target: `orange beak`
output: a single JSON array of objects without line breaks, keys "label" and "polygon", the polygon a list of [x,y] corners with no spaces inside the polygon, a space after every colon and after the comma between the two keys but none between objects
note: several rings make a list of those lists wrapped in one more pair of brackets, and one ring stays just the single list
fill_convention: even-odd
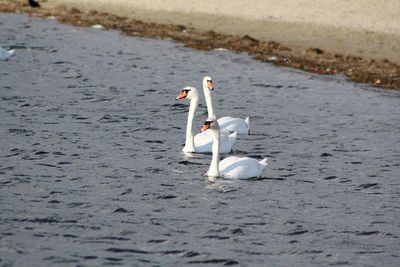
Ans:
[{"label": "orange beak", "polygon": [[207,85],[209,90],[213,90],[213,85],[212,81],[207,81]]},{"label": "orange beak", "polygon": [[183,90],[184,91],[179,92],[181,93],[176,97],[176,100],[182,99],[187,97],[187,92]]},{"label": "orange beak", "polygon": [[210,124],[204,124],[200,130],[198,131],[203,132],[210,128]]}]

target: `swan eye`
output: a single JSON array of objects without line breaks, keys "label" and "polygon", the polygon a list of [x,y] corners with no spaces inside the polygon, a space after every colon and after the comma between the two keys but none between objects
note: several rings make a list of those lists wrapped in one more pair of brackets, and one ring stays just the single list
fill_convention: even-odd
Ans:
[{"label": "swan eye", "polygon": [[190,90],[191,89],[186,89],[182,90],[182,93],[181,94],[185,97],[187,97]]}]

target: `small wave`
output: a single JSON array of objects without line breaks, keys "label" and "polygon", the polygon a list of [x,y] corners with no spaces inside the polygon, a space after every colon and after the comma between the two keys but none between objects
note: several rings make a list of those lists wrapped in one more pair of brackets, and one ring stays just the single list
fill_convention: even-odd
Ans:
[{"label": "small wave", "polygon": [[359,189],[363,189],[374,188],[378,188],[379,184],[380,183],[364,183],[366,184],[362,184],[358,186]]},{"label": "small wave", "polygon": [[35,164],[41,166],[50,167],[57,168],[57,166],[52,164],[38,163],[39,164]]},{"label": "small wave", "polygon": [[362,236],[377,235],[381,233],[378,231],[358,231],[360,232],[356,232],[354,233],[358,236]]},{"label": "small wave", "polygon": [[132,188],[130,188],[125,191],[119,194],[120,195],[124,195],[132,193]]},{"label": "small wave", "polygon": [[190,258],[195,257],[200,255],[201,254],[193,251],[188,251],[190,252],[186,252],[183,256],[184,257]]},{"label": "small wave", "polygon": [[19,128],[21,129],[16,128],[12,128],[8,130],[9,133],[22,134],[26,136],[31,136],[35,135],[35,132],[33,130],[29,130],[22,128],[23,129]]},{"label": "small wave", "polygon": [[188,160],[181,160],[183,161],[179,161],[178,164],[187,165],[204,165],[204,164],[196,162],[186,161]]},{"label": "small wave", "polygon": [[64,61],[56,61],[51,64],[59,65],[63,65],[66,64],[73,65],[73,63],[72,62]]},{"label": "small wave", "polygon": [[123,241],[127,241],[131,239],[123,237],[109,236],[102,236],[104,237],[99,237],[95,239],[104,240],[110,240]]},{"label": "small wave", "polygon": [[148,251],[137,249],[118,248],[110,248],[106,249],[107,252],[120,253],[126,253],[143,254],[149,254],[150,252]]},{"label": "small wave", "polygon": [[162,251],[158,252],[158,253],[166,255],[171,255],[172,253],[172,255],[184,253],[186,251],[184,250],[165,250],[167,251]]},{"label": "small wave", "polygon": [[149,243],[156,243],[154,244],[163,243],[167,241],[168,240],[162,239],[153,239],[146,241]]},{"label": "small wave", "polygon": [[50,153],[46,151],[45,151],[39,151],[34,154],[36,155],[46,155]]},{"label": "small wave", "polygon": [[170,199],[177,198],[177,196],[173,195],[166,195],[164,196],[160,196],[156,198],[158,199]]},{"label": "small wave", "polygon": [[202,260],[190,261],[187,263],[192,264],[224,264],[222,265],[227,266],[236,265],[240,263],[234,260],[228,259],[209,259],[207,260]]},{"label": "small wave", "polygon": [[123,208],[119,208],[115,210],[114,209],[113,213],[126,213],[129,211]]},{"label": "small wave", "polygon": [[97,256],[93,256],[89,255],[90,256],[82,256],[81,258],[85,260],[89,260],[98,259],[98,257]]},{"label": "small wave", "polygon": [[315,183],[315,182],[308,180],[301,179],[297,179],[294,181],[305,183]]},{"label": "small wave", "polygon": [[4,156],[5,158],[12,157],[19,155],[21,153],[12,153],[14,154],[9,154]]},{"label": "small wave", "polygon": [[87,207],[91,206],[90,203],[86,202],[73,202],[66,205],[71,208],[80,207]]},{"label": "small wave", "polygon": [[67,165],[72,164],[72,162],[66,161],[60,161],[62,162],[58,162],[57,165]]},{"label": "small wave", "polygon": [[43,261],[51,261],[53,263],[76,263],[80,261],[74,259],[70,259],[58,256],[51,256],[49,257],[43,258]]},{"label": "small wave", "polygon": [[384,251],[358,251],[353,253],[361,255],[374,254],[378,254],[387,253]]},{"label": "small wave", "polygon": [[148,143],[152,143],[163,144],[163,141],[159,140],[146,140],[143,142]]},{"label": "small wave", "polygon": [[297,230],[293,230],[283,234],[283,235],[287,236],[291,236],[300,235],[310,232],[308,230],[302,229],[295,229]]},{"label": "small wave", "polygon": [[63,237],[68,238],[78,238],[80,237],[75,235],[69,234],[64,234]]},{"label": "small wave", "polygon": [[120,120],[116,119],[112,116],[108,114],[104,114],[106,115],[103,115],[102,119],[101,117],[99,121],[105,122],[108,123],[116,123],[121,122]]},{"label": "small wave", "polygon": [[200,237],[206,239],[210,239],[225,240],[230,239],[230,237],[228,236],[210,235],[208,235]]},{"label": "small wave", "polygon": [[123,259],[119,258],[109,257],[105,257],[104,259],[109,261],[116,262],[123,261]]},{"label": "small wave", "polygon": [[12,219],[12,221],[23,222],[37,223],[44,224],[48,224],[69,223],[67,224],[71,223],[73,224],[78,222],[75,220],[62,220],[52,217],[44,217],[46,218],[42,218],[24,219]]},{"label": "small wave", "polygon": [[240,228],[236,228],[230,231],[231,233],[236,235],[240,235],[244,234],[242,229]]}]

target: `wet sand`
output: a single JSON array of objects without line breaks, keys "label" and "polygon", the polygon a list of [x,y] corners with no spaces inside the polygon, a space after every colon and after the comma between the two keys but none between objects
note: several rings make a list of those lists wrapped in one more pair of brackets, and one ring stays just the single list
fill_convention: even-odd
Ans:
[{"label": "wet sand", "polygon": [[[0,12],[25,12],[43,17],[54,16],[61,22],[79,26],[90,26],[94,24],[100,24],[109,29],[117,29],[128,35],[156,38],[171,38],[189,47],[202,50],[227,49],[236,52],[246,52],[259,60],[321,74],[341,74],[356,82],[368,83],[380,87],[396,89],[400,89],[400,66],[387,59],[374,59],[348,54],[346,50],[342,53],[325,51],[321,48],[313,46],[306,48],[298,46],[284,45],[272,40],[268,41],[257,39],[247,34],[243,35],[226,34],[194,27],[187,25],[163,24],[143,21],[130,17],[114,15],[109,13],[90,10],[92,6],[79,8],[57,5],[55,1],[42,2],[42,8],[31,8],[24,1],[16,0],[6,1],[0,0]],[[162,17],[160,12],[155,12],[151,18]],[[360,39],[364,47],[369,42]],[[389,29],[384,35],[390,34],[393,29]],[[322,29],[326,31],[330,27],[325,25]],[[288,24],[286,28],[291,29],[292,25]],[[348,38],[354,35],[349,33]],[[311,40],[314,45],[316,40]],[[332,34],[338,33],[333,30]]]}]

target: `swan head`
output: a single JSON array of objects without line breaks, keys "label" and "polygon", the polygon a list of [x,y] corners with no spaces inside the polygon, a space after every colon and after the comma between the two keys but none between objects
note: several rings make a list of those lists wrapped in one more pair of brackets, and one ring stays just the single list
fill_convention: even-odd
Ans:
[{"label": "swan head", "polygon": [[212,78],[209,76],[205,76],[203,79],[203,89],[206,90],[204,89],[212,90],[214,89],[213,86]]},{"label": "swan head", "polygon": [[176,98],[176,100],[187,98],[188,99],[197,98],[198,96],[197,88],[196,90],[193,86],[188,86],[184,88],[183,88],[179,95]]},{"label": "swan head", "polygon": [[214,132],[219,132],[220,128],[218,122],[215,118],[208,118],[204,123],[201,129],[200,128],[200,132],[203,132],[209,129],[213,131]]}]

